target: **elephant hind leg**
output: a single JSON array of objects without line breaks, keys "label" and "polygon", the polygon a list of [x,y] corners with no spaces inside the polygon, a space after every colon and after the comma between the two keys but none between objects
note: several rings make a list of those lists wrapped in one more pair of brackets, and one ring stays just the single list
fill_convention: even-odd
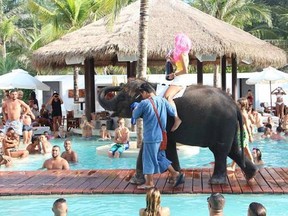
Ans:
[{"label": "elephant hind leg", "polygon": [[[224,145],[223,143],[221,144],[217,144],[218,149],[209,149],[213,152],[215,160],[215,164],[213,174],[209,181],[209,184],[227,184],[227,153],[225,153]],[[218,148],[222,146],[224,147],[222,148]]]},{"label": "elephant hind leg", "polygon": [[240,151],[235,152],[231,151],[228,156],[234,161],[235,161],[242,170],[244,173],[247,180],[249,180],[253,178],[257,173],[258,169],[250,160],[245,157],[244,160],[244,164],[243,162],[242,155],[241,157]]}]

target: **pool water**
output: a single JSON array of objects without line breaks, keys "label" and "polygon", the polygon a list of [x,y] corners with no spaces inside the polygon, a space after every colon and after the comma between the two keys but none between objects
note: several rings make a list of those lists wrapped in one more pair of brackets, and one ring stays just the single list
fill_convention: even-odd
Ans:
[{"label": "pool water", "polygon": [[[122,195],[68,195],[61,196],[66,199],[68,204],[68,215],[71,216],[117,216],[138,215],[139,209],[145,207],[145,195],[127,195],[122,194]],[[287,203],[288,195],[231,195],[225,194],[224,196],[226,201],[224,209],[224,215],[230,216],[247,215],[247,211],[248,207],[251,202],[261,202],[266,208],[269,216],[288,216]],[[60,196],[34,196],[22,197],[1,197],[0,208],[1,215],[10,216],[29,216],[34,215],[45,216],[52,215],[51,207],[56,199],[60,198]],[[193,215],[202,216],[208,215],[207,198],[210,195],[204,194],[199,195],[161,195],[161,205],[169,207],[172,215],[183,216]]]},{"label": "pool water", "polygon": [[[98,137],[95,137],[90,140],[83,139],[82,137],[76,136],[71,137],[72,143],[72,148],[77,152],[79,159],[79,163],[75,164],[71,164],[71,169],[75,170],[84,169],[134,169],[136,165],[136,157],[132,158],[117,158],[119,159],[110,158],[105,155],[99,155],[96,151],[96,147],[109,144],[112,142],[110,141],[97,141]],[[266,167],[286,167],[288,164],[288,157],[282,157],[288,154],[288,143],[285,141],[257,140],[250,145],[250,149],[257,146],[262,152],[262,158],[264,161]],[[214,161],[213,155],[208,148],[200,148],[199,154],[191,156],[182,155],[179,159],[182,168],[210,167],[210,163]],[[23,171],[34,170],[41,168],[45,159],[51,158],[51,154],[47,154],[45,155],[29,155],[29,157],[22,159],[16,159],[13,161],[14,165],[9,168],[1,167],[0,170],[19,170]],[[59,145],[61,148],[61,152],[65,150],[63,146],[64,140],[58,139],[50,140],[52,145]],[[227,162],[229,163],[232,161],[228,158]]]}]

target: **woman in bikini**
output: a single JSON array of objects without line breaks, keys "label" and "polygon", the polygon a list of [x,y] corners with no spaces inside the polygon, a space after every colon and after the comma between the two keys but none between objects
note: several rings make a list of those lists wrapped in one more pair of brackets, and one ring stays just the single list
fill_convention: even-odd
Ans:
[{"label": "woman in bikini", "polygon": [[284,106],[285,106],[284,104],[283,95],[286,95],[286,92],[280,87],[277,88],[271,92],[271,94],[275,94],[276,96],[276,114],[281,120],[284,116]]},{"label": "woman in bikini", "polygon": [[176,115],[174,124],[171,130],[171,131],[175,131],[178,128],[182,121],[178,116],[176,106],[173,100],[173,97],[180,91],[188,84],[186,84],[189,79],[187,76],[188,74],[189,56],[188,54],[191,48],[191,41],[188,37],[188,36],[182,33],[180,33],[176,35],[174,43],[174,48],[170,55],[167,56],[169,62],[169,59],[176,67],[176,71],[173,73],[169,74],[168,79],[172,80],[173,78],[173,81],[168,88],[165,93],[164,96],[175,109],[176,111]]}]

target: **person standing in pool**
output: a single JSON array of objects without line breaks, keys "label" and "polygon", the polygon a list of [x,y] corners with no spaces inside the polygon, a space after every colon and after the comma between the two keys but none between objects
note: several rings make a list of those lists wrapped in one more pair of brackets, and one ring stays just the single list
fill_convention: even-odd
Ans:
[{"label": "person standing in pool", "polygon": [[133,109],[133,113],[132,115],[134,119],[143,118],[143,126],[144,130],[143,135],[143,143],[142,147],[144,151],[140,151],[138,158],[142,152],[143,174],[146,175],[146,184],[141,185],[136,188],[141,189],[148,189],[154,187],[153,174],[162,173],[168,170],[172,176],[172,178],[176,179],[174,186],[175,187],[184,182],[184,174],[180,173],[173,168],[170,161],[166,158],[165,150],[160,150],[160,145],[163,138],[162,135],[162,130],[159,124],[158,119],[153,107],[154,106],[158,113],[161,124],[163,129],[166,129],[167,115],[175,117],[176,116],[175,109],[171,106],[167,100],[162,97],[155,95],[155,92],[151,85],[147,83],[143,83],[139,89],[141,96],[144,99],[138,104],[133,103],[137,106],[135,108],[131,105]]},{"label": "person standing in pool", "polygon": [[72,145],[71,140],[67,139],[64,142],[65,153],[64,151],[61,156],[61,157],[65,159],[69,162],[74,162],[74,163],[78,162],[78,156],[76,152],[72,150],[71,145]]},{"label": "person standing in pool", "polygon": [[43,164],[42,169],[46,168],[48,170],[68,170],[70,169],[69,164],[65,159],[60,156],[60,147],[58,145],[54,145],[52,149],[52,158],[46,160]]},{"label": "person standing in pool", "polygon": [[148,190],[146,194],[146,208],[141,208],[139,211],[139,216],[159,215],[164,216],[170,216],[170,209],[167,207],[163,207],[159,204],[161,204],[161,196],[160,191],[156,188],[152,188]]},{"label": "person standing in pool", "polygon": [[64,198],[60,198],[56,200],[53,204],[52,210],[54,214],[54,216],[66,216],[68,212],[68,208],[66,200]]},{"label": "person standing in pool", "polygon": [[223,216],[223,211],[225,203],[225,199],[223,195],[219,193],[213,193],[215,194],[211,194],[210,197],[207,198],[209,213],[210,216]]},{"label": "person standing in pool", "polygon": [[266,209],[261,203],[253,202],[251,203],[250,204],[248,209],[248,213],[247,216],[266,216],[267,212],[266,213]]}]

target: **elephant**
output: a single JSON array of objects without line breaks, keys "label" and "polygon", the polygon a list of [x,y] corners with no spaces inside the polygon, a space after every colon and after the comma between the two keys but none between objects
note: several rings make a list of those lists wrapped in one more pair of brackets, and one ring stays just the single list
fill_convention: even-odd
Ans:
[{"label": "elephant", "polygon": [[[247,180],[252,179],[256,174],[258,170],[254,164],[244,156],[243,149],[243,139],[241,139],[241,144],[242,148],[240,149],[238,143],[237,134],[238,128],[243,135],[243,125],[241,112],[232,97],[222,90],[211,86],[199,85],[189,85],[186,89],[182,97],[174,99],[177,108],[178,114],[182,121],[182,123],[176,131],[172,132],[170,130],[174,122],[174,118],[168,117],[166,126],[168,142],[166,153],[167,158],[171,161],[175,170],[179,171],[181,170],[176,147],[176,142],[181,144],[193,146],[208,147],[214,155],[215,163],[213,174],[209,180],[209,184],[226,184],[227,166],[227,155],[237,163],[244,173]],[[136,79],[120,86],[104,87],[100,92],[98,98],[100,105],[107,110],[114,111],[114,115],[131,119],[132,113],[130,106],[133,102],[139,102],[142,100],[138,87],[146,80]],[[136,173],[141,175],[142,167],[142,158],[141,149],[137,160]],[[114,98],[107,100],[105,96],[110,92],[117,92]],[[150,83],[155,89],[157,84]]]}]

